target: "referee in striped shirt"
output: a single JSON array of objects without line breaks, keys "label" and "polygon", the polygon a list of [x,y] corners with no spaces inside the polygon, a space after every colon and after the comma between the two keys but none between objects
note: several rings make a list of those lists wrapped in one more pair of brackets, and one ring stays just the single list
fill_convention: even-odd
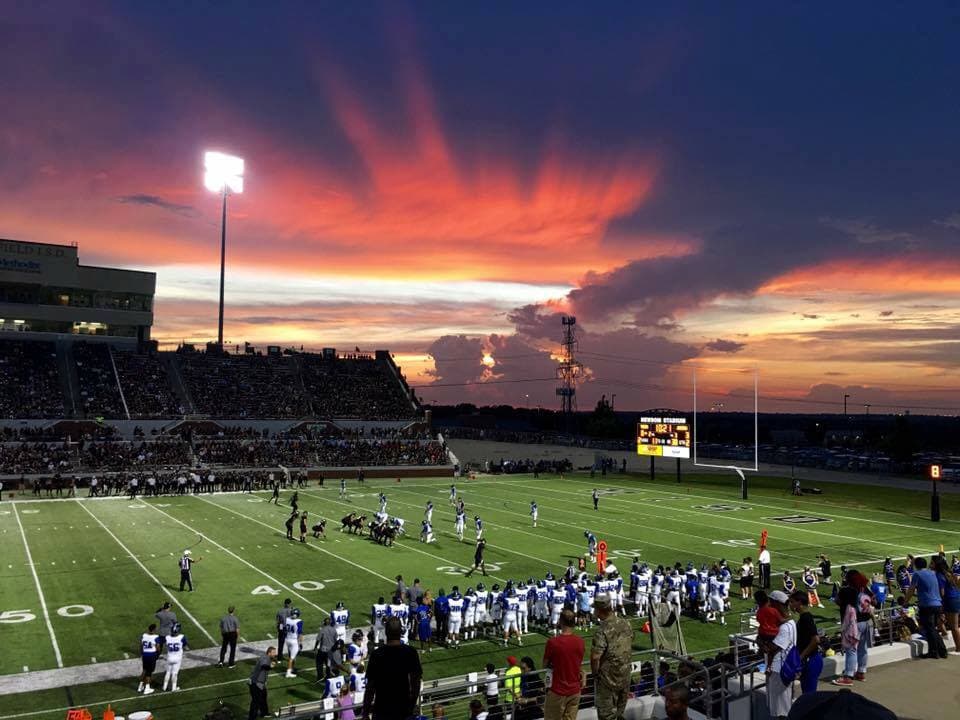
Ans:
[{"label": "referee in striped shirt", "polygon": [[192,554],[190,550],[184,550],[183,554],[179,561],[180,575],[180,582],[179,589],[182,593],[186,584],[189,588],[191,593],[194,589],[192,581],[192,564],[200,560],[200,558],[195,560],[191,556]]}]

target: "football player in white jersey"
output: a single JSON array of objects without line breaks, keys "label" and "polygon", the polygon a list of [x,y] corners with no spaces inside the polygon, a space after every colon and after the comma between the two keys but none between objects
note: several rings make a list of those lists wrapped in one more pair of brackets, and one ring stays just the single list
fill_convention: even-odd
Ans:
[{"label": "football player in white jersey", "polygon": [[475,515],[474,519],[475,523],[476,539],[478,541],[482,538],[483,532],[483,523],[479,515]]},{"label": "football player in white jersey", "polygon": [[503,642],[505,648],[508,644],[511,633],[516,636],[518,645],[522,645],[522,639],[519,629],[518,621],[519,607],[521,602],[515,589],[511,587],[504,593],[502,601],[502,614]]},{"label": "football player in white jersey", "polygon": [[461,509],[458,508],[456,513],[455,528],[455,532],[459,541],[463,541],[465,526],[465,512]]},{"label": "football player in white jersey", "polygon": [[488,604],[488,621],[494,634],[496,634],[498,626],[500,626],[503,613],[503,605],[502,601],[504,594],[500,589],[500,585],[495,583],[490,592]]},{"label": "football player in white jersey", "polygon": [[346,643],[347,634],[349,623],[350,613],[345,607],[343,601],[338,601],[334,610],[331,614],[338,639]]},{"label": "football player in white jersey", "polygon": [[401,626],[401,642],[406,645],[408,641],[408,627],[409,609],[400,596],[396,595],[393,599],[393,601],[388,607],[388,616],[392,617],[396,617],[400,620]]},{"label": "football player in white jersey", "polygon": [[303,627],[303,623],[301,619],[301,612],[299,608],[294,608],[291,612],[290,616],[285,620],[286,637],[285,641],[287,653],[289,658],[287,671],[285,677],[290,678],[295,677],[294,666],[295,660],[302,646]]},{"label": "football player in white jersey", "polygon": [[397,536],[401,536],[405,535],[405,530],[404,526],[405,522],[404,519],[395,516],[392,520],[393,527],[395,528]]},{"label": "football player in white jersey", "polygon": [[367,652],[364,641],[364,632],[358,628],[352,634],[350,643],[346,649],[346,658],[352,670],[366,660]]},{"label": "football player in white jersey", "polygon": [[651,578],[650,591],[650,600],[655,610],[660,603],[662,596],[665,578],[663,566],[658,565]]},{"label": "football player in white jersey", "polygon": [[158,645],[159,637],[156,633],[157,628],[156,624],[150,624],[146,632],[141,635],[141,649],[142,671],[138,688],[138,693],[142,693],[146,695],[151,694],[156,691],[151,687],[151,677],[156,668],[158,652]]},{"label": "football player in white jersey", "polygon": [[472,639],[475,635],[477,604],[476,595],[473,588],[468,588],[464,597],[462,636],[465,639]]},{"label": "football player in white jersey", "polygon": [[378,645],[385,641],[384,627],[383,622],[384,618],[388,615],[388,607],[381,595],[376,603],[372,605],[371,614],[371,620],[374,637],[374,644]]},{"label": "football player in white jersey", "polygon": [[383,492],[379,492],[378,497],[380,510],[378,511],[381,513],[386,514],[387,502],[387,497]]},{"label": "football player in white jersey", "polygon": [[165,637],[166,659],[166,670],[163,683],[163,690],[167,692],[168,686],[171,691],[178,691],[178,677],[183,657],[183,653],[188,645],[186,638],[182,633],[180,623],[176,622],[172,627],[169,635]]},{"label": "football player in white jersey", "polygon": [[721,625],[725,625],[725,605],[723,595],[723,582],[721,577],[717,574],[711,573],[708,580],[708,608],[711,613],[707,616],[707,620],[716,619]]},{"label": "football player in white jersey", "polygon": [[524,634],[528,632],[529,596],[529,587],[526,582],[521,581],[518,585],[516,592],[519,600],[519,604],[517,613],[518,627],[520,633]]},{"label": "football player in white jersey", "polygon": [[458,646],[460,643],[461,628],[463,624],[464,604],[464,599],[460,594],[458,586],[454,586],[448,600],[449,613],[448,628],[449,644],[454,647]]},{"label": "football player in white jersey", "polygon": [[339,698],[341,691],[347,684],[347,679],[344,675],[337,673],[326,679],[323,698]]},{"label": "football player in white jersey", "polygon": [[428,500],[425,507],[424,519],[428,524],[432,524],[432,515],[434,507],[432,501]]},{"label": "football player in white jersey", "polygon": [[474,621],[475,627],[474,636],[484,633],[486,627],[489,622],[488,603],[489,594],[482,582],[477,584],[475,595],[475,610]]},{"label": "football player in white jersey", "polygon": [[367,682],[366,681],[365,663],[361,663],[358,667],[352,668],[349,680],[349,685],[350,689],[353,694],[353,700],[354,704],[362,704]]},{"label": "football player in white jersey", "polygon": [[549,624],[554,635],[559,633],[559,627],[560,615],[564,607],[566,600],[566,590],[561,587],[557,587],[550,591],[550,611]]},{"label": "football player in white jersey", "polygon": [[532,525],[535,529],[537,527],[538,515],[538,505],[535,500],[531,500],[530,507],[530,515],[532,519]]},{"label": "football player in white jersey", "polygon": [[535,596],[534,611],[535,622],[541,626],[547,625],[549,614],[548,608],[549,600],[549,592],[544,581],[540,579],[537,583]]},{"label": "football player in white jersey", "polygon": [[667,591],[666,600],[667,604],[674,608],[678,618],[679,618],[682,611],[680,596],[681,589],[683,581],[678,570],[673,569],[670,574],[665,579]]},{"label": "football player in white jersey", "polygon": [[457,491],[455,485],[451,484],[450,488],[449,501],[451,505],[455,505],[457,501]]}]

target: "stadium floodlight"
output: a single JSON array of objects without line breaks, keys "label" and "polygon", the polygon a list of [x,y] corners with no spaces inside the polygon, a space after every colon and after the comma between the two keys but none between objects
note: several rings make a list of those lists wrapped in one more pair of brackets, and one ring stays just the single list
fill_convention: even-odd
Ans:
[{"label": "stadium floodlight", "polygon": [[232,193],[239,194],[243,192],[243,184],[244,162],[243,158],[209,150],[204,157],[204,165],[205,169],[204,180],[205,187],[212,192],[219,192],[222,196],[221,242],[218,332],[218,347],[223,350],[224,292],[225,268],[226,214],[227,194]]}]

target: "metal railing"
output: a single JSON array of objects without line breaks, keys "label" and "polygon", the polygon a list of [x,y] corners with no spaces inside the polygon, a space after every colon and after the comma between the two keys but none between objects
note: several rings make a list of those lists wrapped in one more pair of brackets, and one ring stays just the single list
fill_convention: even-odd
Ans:
[{"label": "metal railing", "polygon": [[[497,692],[494,703],[487,694],[488,681],[483,673],[471,673],[464,676],[422,682],[418,703],[420,714],[429,717],[435,705],[441,705],[447,717],[469,717],[471,701],[478,700],[487,709],[497,704],[505,715],[512,718],[541,717],[546,690],[550,685],[552,671],[547,668],[506,677],[502,669],[497,672]],[[631,697],[656,696],[673,686],[685,684],[692,689],[691,706],[712,718],[721,718],[722,714],[712,714],[706,710],[723,708],[727,688],[708,667],[694,656],[682,656],[665,650],[646,650],[632,654],[630,687]],[[289,705],[278,709],[276,716],[290,720],[304,720],[311,718],[335,720],[337,711],[353,709],[358,717],[362,709],[363,693],[350,694],[346,703],[340,706],[333,697]],[[595,700],[595,683],[588,661],[581,666],[582,684],[579,708],[593,708]],[[658,681],[657,672],[662,666],[665,670]]]}]

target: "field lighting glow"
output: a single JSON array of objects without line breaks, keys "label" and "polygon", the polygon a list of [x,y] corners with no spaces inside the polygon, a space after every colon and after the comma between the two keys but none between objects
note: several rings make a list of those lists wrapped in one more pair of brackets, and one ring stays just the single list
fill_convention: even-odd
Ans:
[{"label": "field lighting glow", "polygon": [[233,193],[238,194],[243,193],[243,184],[244,162],[243,158],[237,157],[214,151],[207,151],[204,157],[204,184],[207,189],[214,192],[221,192],[226,189]]}]

